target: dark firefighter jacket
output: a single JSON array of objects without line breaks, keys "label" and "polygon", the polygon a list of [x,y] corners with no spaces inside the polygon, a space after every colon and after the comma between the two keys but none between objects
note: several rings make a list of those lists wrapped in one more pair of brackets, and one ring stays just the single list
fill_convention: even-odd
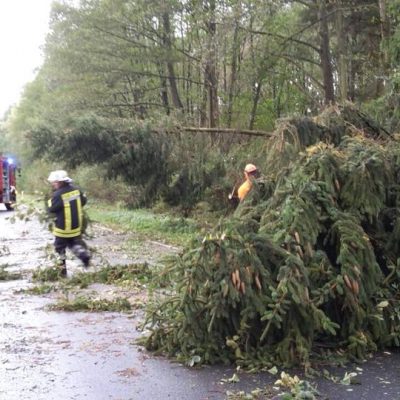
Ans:
[{"label": "dark firefighter jacket", "polygon": [[77,188],[69,184],[55,191],[52,197],[48,202],[48,212],[55,214],[56,217],[53,229],[53,234],[58,237],[67,238],[75,237],[81,235],[83,223],[83,212],[82,208],[86,203],[87,200],[84,194]]}]

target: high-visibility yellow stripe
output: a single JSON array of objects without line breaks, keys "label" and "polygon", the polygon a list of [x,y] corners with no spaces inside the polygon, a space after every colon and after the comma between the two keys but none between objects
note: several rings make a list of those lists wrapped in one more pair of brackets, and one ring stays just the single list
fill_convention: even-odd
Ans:
[{"label": "high-visibility yellow stripe", "polygon": [[75,190],[68,192],[61,195],[63,201],[71,201],[80,198],[80,194],[79,190]]},{"label": "high-visibility yellow stripe", "polygon": [[[59,237],[65,237],[65,238],[77,236],[81,234],[82,220],[82,206],[81,201],[80,194],[79,190],[75,190],[70,192],[62,194],[61,197],[64,207],[64,221],[65,225],[63,230],[54,226],[53,234]],[[72,230],[72,221],[71,202],[76,200],[78,216],[78,227]]]},{"label": "high-visibility yellow stripe", "polygon": [[73,191],[61,195],[61,196],[64,202],[65,201],[71,202],[71,201],[80,199],[80,195],[79,191]]},{"label": "high-visibility yellow stripe", "polygon": [[77,228],[77,229],[67,232],[58,228],[54,228],[53,231],[53,233],[55,236],[67,238],[79,236],[81,233],[81,228]]},{"label": "high-visibility yellow stripe", "polygon": [[64,215],[65,227],[65,231],[70,232],[72,228],[72,223],[71,208],[70,203],[64,201]]},{"label": "high-visibility yellow stripe", "polygon": [[79,227],[81,228],[83,224],[83,215],[81,199],[80,196],[77,202],[77,209],[78,213]]}]

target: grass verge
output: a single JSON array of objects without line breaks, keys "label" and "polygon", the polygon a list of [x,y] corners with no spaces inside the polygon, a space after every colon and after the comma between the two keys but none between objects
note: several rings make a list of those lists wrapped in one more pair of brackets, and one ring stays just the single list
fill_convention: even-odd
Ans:
[{"label": "grass verge", "polygon": [[140,209],[132,210],[99,203],[93,203],[86,210],[91,221],[100,223],[116,229],[131,231],[145,239],[149,238],[180,246],[187,244],[199,231],[199,227],[193,220],[175,217],[164,214],[156,214],[148,210]]}]

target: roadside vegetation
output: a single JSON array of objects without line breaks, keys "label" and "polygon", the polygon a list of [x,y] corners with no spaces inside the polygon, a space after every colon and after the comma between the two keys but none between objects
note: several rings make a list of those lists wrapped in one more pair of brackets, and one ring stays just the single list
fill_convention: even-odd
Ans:
[{"label": "roadside vegetation", "polygon": [[71,278],[67,280],[61,277],[58,268],[54,267],[39,269],[33,272],[32,278],[33,282],[39,282],[43,283],[52,282],[63,282],[69,286],[74,286],[82,288],[86,288],[93,283],[102,283],[104,284],[124,286],[131,285],[141,285],[151,283],[152,277],[158,273],[157,267],[153,266],[151,267],[146,263],[138,264],[110,266],[105,266],[94,272],[83,272],[74,274]]},{"label": "roadside vegetation", "polygon": [[119,231],[125,231],[134,233],[138,240],[143,240],[151,238],[153,240],[159,240],[167,244],[182,246],[189,243],[192,238],[199,234],[200,226],[194,219],[183,218],[182,216],[175,216],[171,214],[157,212],[146,209],[129,209],[125,207],[112,204],[93,202],[88,207],[88,216],[92,222],[97,222],[116,229]]},{"label": "roadside vegetation", "polygon": [[[86,272],[76,273],[71,277],[67,279],[61,276],[58,268],[54,267],[42,268],[33,272],[32,276],[32,280],[35,285],[29,288],[19,291],[27,294],[38,295],[42,295],[56,292],[62,297],[55,303],[48,307],[52,310],[77,311],[128,311],[132,309],[142,308],[144,304],[140,297],[140,293],[145,292],[147,296],[147,291],[152,284],[153,278],[158,272],[157,266],[149,266],[147,263],[139,264],[108,266],[103,267],[93,272]],[[99,295],[95,289],[87,291],[83,294],[83,289],[88,289],[95,284],[100,284],[124,288],[131,296],[137,294],[136,298],[130,299],[116,295],[111,299],[105,298],[98,298]]]},{"label": "roadside vegetation", "polygon": [[17,280],[22,279],[22,274],[17,272],[12,272],[8,271],[9,266],[7,264],[5,265],[0,265],[0,281],[6,281]]},{"label": "roadside vegetation", "polygon": [[53,311],[64,311],[71,312],[78,311],[99,312],[103,311],[114,312],[128,312],[132,310],[132,306],[128,299],[118,297],[111,300],[107,299],[93,299],[86,297],[82,296],[78,296],[71,299],[67,298],[60,300],[54,304],[50,305],[48,308]]}]

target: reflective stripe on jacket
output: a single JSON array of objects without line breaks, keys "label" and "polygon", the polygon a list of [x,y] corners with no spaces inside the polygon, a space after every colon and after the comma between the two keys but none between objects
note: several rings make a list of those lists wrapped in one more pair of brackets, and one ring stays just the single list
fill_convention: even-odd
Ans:
[{"label": "reflective stripe on jacket", "polygon": [[58,237],[67,238],[75,237],[81,235],[83,222],[83,212],[82,207],[86,202],[86,198],[79,189],[71,185],[67,185],[54,192],[53,196],[48,203],[48,211],[55,214],[56,216],[55,224],[53,230],[53,234]]}]

